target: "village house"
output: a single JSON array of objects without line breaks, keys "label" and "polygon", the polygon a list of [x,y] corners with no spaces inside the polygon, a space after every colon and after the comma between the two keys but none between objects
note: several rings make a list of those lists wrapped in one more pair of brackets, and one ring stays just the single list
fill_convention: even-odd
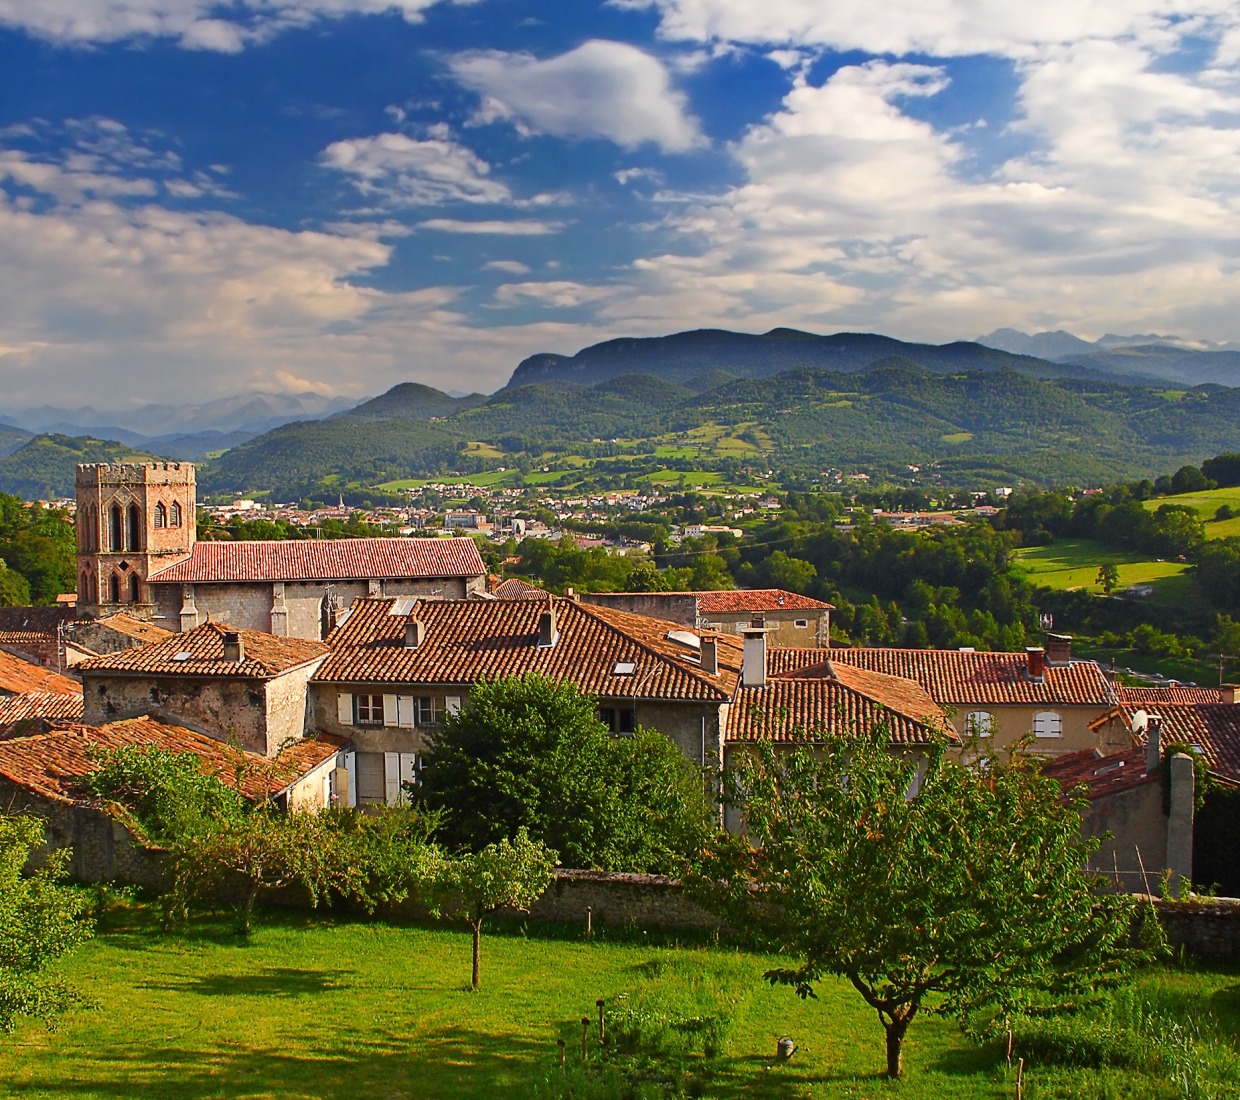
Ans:
[{"label": "village house", "polygon": [[185,633],[170,635],[164,640],[86,660],[76,667],[83,680],[84,722],[93,726],[150,714],[220,740],[235,739],[247,751],[273,758],[286,744],[303,738],[307,731],[306,684],[327,658],[328,650],[321,642],[276,636],[209,623]]},{"label": "village house", "polygon": [[64,632],[67,623],[73,620],[75,612],[71,606],[51,606],[0,607],[0,650],[60,671],[66,667]]},{"label": "village house", "polygon": [[204,621],[226,622],[235,627],[296,638],[321,639],[332,627],[335,614],[361,595],[417,595],[428,598],[460,599],[484,588],[485,569],[475,543],[468,537],[449,539],[384,538],[250,542],[198,542],[196,532],[196,478],[193,464],[167,462],[142,464],[82,464],[77,470],[78,614],[97,618],[119,610],[172,631],[191,631]]},{"label": "village house", "polygon": [[743,590],[631,593],[582,593],[580,597],[583,602],[682,624],[696,631],[710,631],[739,635],[750,623],[754,615],[761,615],[769,629],[769,644],[778,647],[827,647],[829,637],[831,604],[780,589],[750,589]]}]

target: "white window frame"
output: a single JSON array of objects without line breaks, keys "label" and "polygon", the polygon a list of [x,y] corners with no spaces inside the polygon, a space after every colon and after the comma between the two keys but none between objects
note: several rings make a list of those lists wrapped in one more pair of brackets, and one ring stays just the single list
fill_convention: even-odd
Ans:
[{"label": "white window frame", "polygon": [[[383,696],[371,693],[354,694],[354,720],[356,725],[363,726],[383,726]],[[365,711],[366,717],[361,717]]]},{"label": "white window frame", "polygon": [[416,721],[418,726],[432,726],[436,724],[436,710],[434,697],[424,696],[413,697],[416,709]]},{"label": "white window frame", "polygon": [[1036,738],[1041,739],[1053,739],[1062,737],[1062,717],[1058,712],[1051,710],[1045,710],[1035,713],[1033,723],[1033,731]]},{"label": "white window frame", "polygon": [[794,621],[794,628],[799,629],[808,629],[809,625],[809,619],[798,619]]},{"label": "white window frame", "polygon": [[990,711],[971,711],[966,718],[966,732],[968,736],[976,736],[980,738],[988,738],[992,736],[994,731],[994,716]]}]

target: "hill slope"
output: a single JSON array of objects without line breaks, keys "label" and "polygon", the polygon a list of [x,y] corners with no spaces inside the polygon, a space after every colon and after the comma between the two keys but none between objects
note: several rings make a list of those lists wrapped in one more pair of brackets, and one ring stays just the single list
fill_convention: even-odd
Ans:
[{"label": "hill slope", "polygon": [[134,449],[123,443],[60,435],[39,435],[14,452],[0,459],[0,491],[23,496],[27,500],[72,498],[75,492],[76,466],[80,463],[139,462],[155,461],[156,456]]},{"label": "hill slope", "polygon": [[408,382],[399,384],[383,394],[353,408],[333,414],[332,419],[345,418],[360,420],[403,419],[419,420],[449,416],[486,401],[482,394],[474,394],[458,399],[431,387],[418,383]]}]

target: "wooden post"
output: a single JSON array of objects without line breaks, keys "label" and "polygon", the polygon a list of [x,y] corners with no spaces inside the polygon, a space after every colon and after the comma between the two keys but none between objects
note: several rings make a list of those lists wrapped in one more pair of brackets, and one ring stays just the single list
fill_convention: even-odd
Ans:
[{"label": "wooden post", "polygon": [[557,1039],[557,1044],[559,1049],[560,1063],[562,1074],[566,1073],[566,1041],[562,1038]]},{"label": "wooden post", "polygon": [[599,999],[595,1001],[598,1009],[599,1043],[601,1047],[604,1043],[605,1039],[604,1008],[605,1004],[603,999]]},{"label": "wooden post", "polygon": [[590,1020],[588,1016],[582,1016],[582,1059],[584,1064],[587,1057],[587,1043]]},{"label": "wooden post", "polygon": [[592,906],[587,906],[586,933],[588,938],[592,936]]},{"label": "wooden post", "polygon": [[1022,1057],[1018,1062],[1016,1085],[1016,1100],[1023,1100],[1023,1072],[1024,1060]]}]

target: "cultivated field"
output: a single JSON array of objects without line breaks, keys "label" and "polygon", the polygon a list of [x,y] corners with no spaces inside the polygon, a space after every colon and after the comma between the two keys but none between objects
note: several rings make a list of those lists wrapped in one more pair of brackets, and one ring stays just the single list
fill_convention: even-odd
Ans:
[{"label": "cultivated field", "polygon": [[1025,570],[1031,583],[1060,590],[1082,589],[1101,594],[1102,588],[1096,582],[1099,566],[1111,561],[1119,565],[1119,588],[1134,584],[1152,584],[1156,590],[1153,599],[1179,598],[1184,585],[1192,582],[1185,576],[1189,566],[1184,562],[1153,561],[1136,554],[1113,550],[1096,541],[1080,539],[1057,539],[1052,545],[1016,550],[1015,555],[1019,567]]},{"label": "cultivated field", "polygon": [[[1161,504],[1168,503],[1187,506],[1194,509],[1202,520],[1206,522],[1206,534],[1209,539],[1240,535],[1240,486],[1197,493],[1183,494],[1144,502],[1148,510],[1156,510]],[[1220,521],[1213,520],[1217,510],[1225,504],[1238,514],[1236,518]]]}]

